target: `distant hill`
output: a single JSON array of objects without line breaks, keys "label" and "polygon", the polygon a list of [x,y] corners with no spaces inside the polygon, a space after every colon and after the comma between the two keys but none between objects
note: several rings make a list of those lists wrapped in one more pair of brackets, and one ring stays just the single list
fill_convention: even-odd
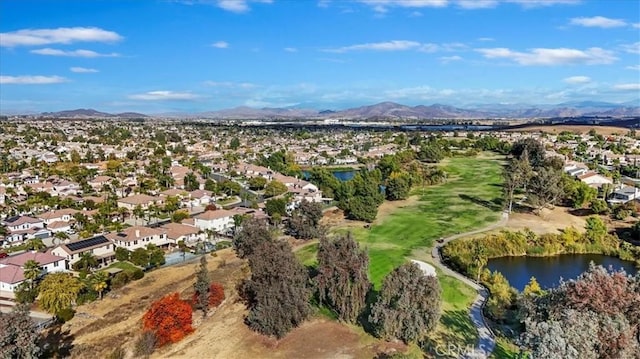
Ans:
[{"label": "distant hill", "polygon": [[[440,119],[527,118],[555,118],[589,116],[612,117],[621,117],[640,116],[640,103],[632,101],[619,104],[595,101],[584,101],[580,102],[567,102],[555,105],[495,104],[477,104],[463,108],[440,104],[409,106],[392,102],[383,102],[376,104],[340,110],[319,110],[299,108],[253,108],[244,106],[228,109],[196,113],[182,113],[178,112],[153,115],[151,117],[179,118],[190,119],[194,118],[255,120],[266,119],[337,119],[374,120],[396,119],[417,120]],[[129,112],[113,114],[90,109],[78,109],[58,112],[43,112],[41,116],[76,119],[89,118],[145,118],[151,116],[139,113]]]},{"label": "distant hill", "polygon": [[70,118],[72,119],[77,118],[81,119],[82,118],[143,118],[148,116],[144,114],[132,112],[126,112],[117,114],[113,114],[99,111],[92,109],[77,109],[75,110],[68,110],[56,112],[45,112],[41,113],[41,116],[61,118]]}]

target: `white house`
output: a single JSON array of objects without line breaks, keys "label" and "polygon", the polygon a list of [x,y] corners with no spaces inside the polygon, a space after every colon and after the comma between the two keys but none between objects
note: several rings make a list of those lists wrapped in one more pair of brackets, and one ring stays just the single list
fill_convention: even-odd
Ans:
[{"label": "white house", "polygon": [[43,239],[51,236],[51,232],[45,228],[43,221],[39,219],[27,216],[15,216],[13,217],[9,217],[2,221],[2,224],[6,226],[9,232],[5,237],[4,241],[2,241],[1,245],[5,246],[17,244],[29,239],[39,238]]},{"label": "white house", "polygon": [[166,230],[159,228],[152,228],[141,226],[134,226],[117,233],[109,233],[106,237],[114,242],[117,247],[122,247],[132,251],[138,248],[146,248],[148,244],[153,244],[159,247],[167,246],[172,243],[168,240]]},{"label": "white house", "polygon": [[51,253],[58,256],[63,257],[67,260],[67,269],[68,269],[79,260],[82,254],[86,252],[90,253],[98,259],[98,263],[102,266],[111,263],[115,258],[115,244],[103,235],[99,235],[90,238],[82,239],[60,245],[54,248]]},{"label": "white house", "polygon": [[66,209],[55,210],[47,212],[37,216],[37,217],[43,221],[45,225],[49,225],[54,222],[68,222],[73,219],[73,215],[79,211],[74,209],[68,208],[64,208]]},{"label": "white house", "polygon": [[117,206],[125,208],[129,210],[133,210],[136,206],[140,205],[142,209],[147,209],[150,205],[157,204],[162,204],[163,200],[159,197],[150,196],[143,194],[134,195],[122,198],[117,200]]},{"label": "white house", "polygon": [[57,272],[61,272],[66,270],[66,261],[64,257],[58,256],[51,253],[45,253],[30,251],[0,259],[0,297],[15,299],[14,292],[17,286],[25,280],[24,273],[24,265],[27,261],[32,260],[38,262],[42,270],[43,275],[48,273]]},{"label": "white house", "polygon": [[236,213],[234,211],[224,210],[207,211],[200,214],[194,217],[194,225],[198,228],[202,230],[212,230],[221,233],[225,233],[234,227],[234,222],[233,217]]},{"label": "white house", "polygon": [[185,244],[195,243],[199,241],[203,241],[206,239],[206,235],[202,231],[196,227],[184,224],[178,223],[169,223],[162,226],[161,228],[165,230],[167,235],[167,239],[174,244],[176,244],[180,241],[184,241]]},{"label": "white house", "polygon": [[611,179],[592,171],[577,176],[578,179],[591,187],[598,188],[605,184],[613,184],[613,181]]},{"label": "white house", "polygon": [[640,189],[633,187],[629,186],[625,186],[622,188],[617,190],[612,193],[607,201],[611,204],[624,204],[640,197]]}]

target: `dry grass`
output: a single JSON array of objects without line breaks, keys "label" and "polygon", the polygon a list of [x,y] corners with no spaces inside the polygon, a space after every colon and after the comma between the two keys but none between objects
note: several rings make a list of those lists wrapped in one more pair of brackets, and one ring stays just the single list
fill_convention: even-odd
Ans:
[{"label": "dry grass", "polygon": [[558,134],[561,132],[565,131],[582,134],[587,133],[593,128],[596,132],[596,133],[604,136],[615,134],[626,134],[629,130],[625,128],[609,126],[600,126],[578,125],[559,125],[557,126],[534,126],[525,128],[505,130],[509,132],[543,132],[553,134]]}]

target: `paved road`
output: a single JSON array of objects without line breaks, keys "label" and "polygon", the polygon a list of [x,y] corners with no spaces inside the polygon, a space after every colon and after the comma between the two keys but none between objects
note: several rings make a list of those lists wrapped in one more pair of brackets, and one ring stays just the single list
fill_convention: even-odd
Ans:
[{"label": "paved road", "polygon": [[473,235],[488,231],[504,226],[508,219],[508,213],[503,212],[501,220],[487,227],[477,230],[459,234],[445,238],[442,242],[436,244],[432,251],[432,256],[434,263],[447,275],[454,277],[475,289],[478,293],[471,307],[470,313],[470,317],[477,329],[479,337],[478,343],[474,348],[463,355],[462,358],[467,359],[476,358],[481,359],[488,358],[495,348],[495,338],[485,321],[483,314],[483,308],[490,294],[485,287],[459,273],[452,270],[443,263],[440,254],[440,248],[450,241],[463,237]]}]

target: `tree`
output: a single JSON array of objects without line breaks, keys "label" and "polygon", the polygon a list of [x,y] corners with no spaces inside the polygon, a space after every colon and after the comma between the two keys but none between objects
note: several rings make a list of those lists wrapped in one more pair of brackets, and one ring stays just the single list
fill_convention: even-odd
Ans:
[{"label": "tree", "polygon": [[596,199],[591,202],[590,208],[591,210],[594,214],[603,214],[608,212],[609,210],[608,204],[604,200],[600,199]]},{"label": "tree", "polygon": [[292,252],[290,246],[285,241],[263,241],[256,246],[249,257],[249,264],[251,271],[251,277],[242,283],[241,292],[249,310],[246,321],[252,329],[266,335],[270,335],[281,338],[292,329],[302,323],[311,312],[309,302],[311,291],[308,285],[308,275],[306,270],[299,262]]},{"label": "tree", "polygon": [[189,218],[189,212],[185,210],[179,210],[172,214],[171,219],[171,221],[175,223],[179,223],[183,221],[185,219]]},{"label": "tree", "polygon": [[81,282],[76,278],[67,273],[56,272],[46,275],[40,284],[39,306],[46,311],[57,316],[61,310],[69,308],[75,303],[78,294],[82,288]]},{"label": "tree", "polygon": [[554,205],[559,198],[563,196],[562,176],[562,172],[542,167],[537,170],[536,175],[531,179],[530,194],[530,200],[532,204],[539,209],[541,209],[550,205]]},{"label": "tree", "polygon": [[116,260],[121,261],[127,261],[130,259],[131,251],[130,251],[123,247],[116,247],[115,252],[115,254]]},{"label": "tree", "polygon": [[159,347],[169,343],[176,343],[193,331],[192,324],[192,309],[188,302],[180,299],[178,293],[172,293],[153,303],[150,308],[143,316],[143,328],[154,333]]},{"label": "tree", "polygon": [[99,294],[99,298],[102,299],[103,297],[103,292],[107,287],[107,283],[109,276],[106,272],[102,271],[94,272],[90,278],[90,282],[91,288]]},{"label": "tree", "polygon": [[240,142],[238,138],[237,137],[233,137],[231,140],[229,145],[230,149],[235,150],[237,150],[240,146]]},{"label": "tree", "polygon": [[254,177],[253,177],[248,180],[247,183],[248,184],[250,189],[255,190],[261,190],[266,187],[264,186],[268,183],[267,182],[266,178],[260,176]]},{"label": "tree", "polygon": [[322,210],[322,206],[320,203],[310,202],[305,199],[304,198],[293,212],[291,218],[288,223],[288,228],[291,235],[298,239],[310,239],[318,236],[321,232],[319,225],[319,223],[323,215]]},{"label": "tree", "polygon": [[149,262],[149,252],[144,248],[136,248],[132,253],[131,251],[130,260],[133,264],[134,264],[138,266],[144,267],[148,266]]},{"label": "tree", "polygon": [[273,198],[265,201],[265,209],[266,213],[270,216],[275,216],[273,215],[279,214],[281,217],[287,215],[286,208],[288,201],[284,198]]},{"label": "tree", "polygon": [[132,212],[135,218],[135,223],[137,226],[137,221],[139,218],[143,218],[145,214],[145,211],[140,204],[139,206],[139,204],[135,206]]},{"label": "tree", "polygon": [[266,197],[272,197],[277,196],[283,194],[287,192],[287,186],[280,182],[276,180],[274,180],[270,182],[265,186],[264,195]]},{"label": "tree", "polygon": [[523,153],[528,159],[530,164],[535,168],[540,167],[544,165],[545,155],[545,149],[543,143],[533,138],[524,138],[518,140],[512,145],[510,153],[515,157],[519,159],[523,158]]},{"label": "tree", "polygon": [[385,191],[387,199],[392,201],[397,200],[402,200],[408,198],[411,187],[411,180],[410,176],[406,173],[402,173],[394,172],[389,177],[386,182],[386,187]]},{"label": "tree", "polygon": [[416,263],[407,263],[395,269],[385,278],[377,300],[373,306],[369,318],[370,323],[374,326],[377,335],[386,338],[397,338],[402,340],[406,343],[414,342],[423,338],[428,333],[435,328],[440,318],[441,296],[441,289],[437,279],[433,276],[426,276]]},{"label": "tree", "polygon": [[33,260],[27,260],[23,266],[23,273],[25,278],[29,283],[29,287],[32,291],[34,288],[36,279],[39,277],[42,272],[42,269],[37,261]]},{"label": "tree", "polygon": [[196,293],[195,299],[194,303],[196,308],[202,310],[203,314],[203,317],[206,317],[208,311],[209,301],[209,293],[208,293],[211,282],[209,277],[207,265],[207,256],[203,255],[200,260],[200,264],[198,269],[196,272],[196,280],[194,284],[194,289]]},{"label": "tree", "polygon": [[39,331],[29,314],[29,307],[25,305],[16,305],[10,313],[4,313],[0,312],[0,358],[36,358],[40,356],[41,350],[38,344],[40,338]]},{"label": "tree", "polygon": [[366,304],[366,297],[371,287],[368,275],[368,265],[369,259],[366,252],[360,250],[358,244],[349,234],[345,237],[330,240],[326,238],[321,238],[318,253],[318,274],[315,279],[319,297],[320,303],[325,303],[333,309],[341,320],[352,323],[356,321]]},{"label": "tree", "polygon": [[225,180],[219,184],[219,191],[224,194],[228,196],[237,195],[241,192],[242,188],[237,182],[228,180]]},{"label": "tree", "polygon": [[184,179],[184,186],[185,190],[189,191],[193,191],[199,189],[199,182],[196,176],[193,172],[190,172],[185,175]]},{"label": "tree", "polygon": [[565,183],[564,188],[564,193],[567,198],[571,203],[574,208],[581,208],[590,203],[596,199],[598,193],[596,189],[591,187],[582,181],[565,176],[564,179]]},{"label": "tree", "polygon": [[256,247],[263,242],[272,242],[273,240],[271,233],[269,231],[265,221],[254,218],[242,221],[242,229],[235,234],[232,243],[237,255],[241,258],[247,258],[252,255]]},{"label": "tree", "polygon": [[533,175],[533,171],[530,164],[527,156],[523,156],[522,158],[513,158],[507,167],[503,170],[504,186],[504,193],[507,200],[509,213],[511,213],[515,191],[519,188],[526,187]]},{"label": "tree", "polygon": [[592,243],[601,242],[602,240],[608,233],[606,225],[599,217],[595,216],[590,216],[592,217],[587,218],[585,228],[586,230],[585,235]]},{"label": "tree", "polygon": [[544,292],[535,277],[531,277],[529,282],[525,287],[522,294],[531,296],[532,295],[540,295]]},{"label": "tree", "polygon": [[99,264],[96,256],[89,252],[82,252],[80,256],[79,260],[72,265],[73,269],[76,271],[87,272],[94,268],[97,268]]},{"label": "tree", "polygon": [[40,238],[31,238],[33,239],[29,239],[26,243],[26,249],[29,250],[33,250],[38,251],[43,249],[47,247],[46,246]]}]

